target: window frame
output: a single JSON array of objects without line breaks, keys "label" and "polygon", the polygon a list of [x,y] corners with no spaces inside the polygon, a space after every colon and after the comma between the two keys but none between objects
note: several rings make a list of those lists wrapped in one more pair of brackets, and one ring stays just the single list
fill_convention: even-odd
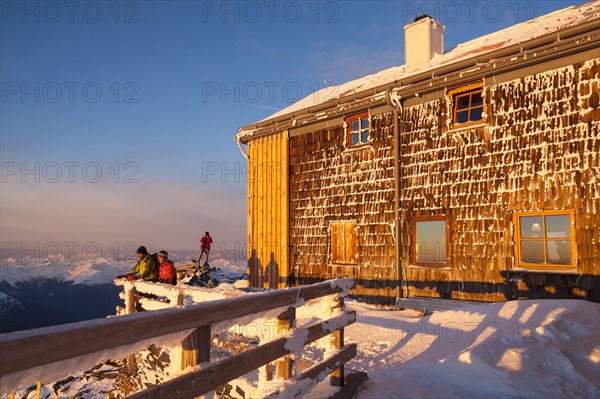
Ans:
[{"label": "window frame", "polygon": [[[482,102],[481,106],[471,107],[471,96],[475,93],[483,94],[483,90],[484,86],[483,81],[469,85],[454,89],[448,92],[448,97],[452,100],[451,113],[450,115],[451,121],[450,125],[452,129],[457,128],[465,127],[473,125],[485,123],[485,119],[484,115],[485,111],[485,98],[482,96]],[[459,123],[456,119],[458,110],[458,99],[468,95],[470,98],[469,103],[469,107],[460,110],[460,112],[469,111],[469,116],[472,109],[481,108],[482,110],[482,118],[478,120]]]},{"label": "window frame", "polygon": [[[514,235],[513,239],[515,260],[514,264],[514,268],[518,269],[539,270],[564,271],[572,271],[577,269],[577,248],[575,236],[575,216],[573,208],[565,210],[529,211],[518,212],[514,212],[513,217]],[[569,237],[571,252],[571,264],[565,264],[547,263],[547,241],[567,241],[566,237],[550,238],[546,237],[546,216],[555,216],[558,215],[569,215]],[[544,254],[544,263],[527,263],[522,261],[521,244],[521,240],[532,241],[539,241],[543,242]],[[521,238],[521,230],[520,217],[527,217],[530,216],[541,216],[543,223],[540,230],[544,233],[542,238],[525,237]]]},{"label": "window frame", "polygon": [[[361,113],[352,115],[345,119],[346,127],[346,133],[347,137],[346,140],[346,144],[347,148],[358,148],[370,145],[371,137],[371,118],[368,111],[366,111]],[[368,123],[367,134],[367,142],[362,142],[361,137],[361,133],[365,129],[361,129],[360,122],[362,118],[367,118]],[[357,131],[359,141],[357,144],[353,144],[351,139],[353,130],[351,128],[353,120],[358,120],[358,133]]]},{"label": "window frame", "polygon": [[[411,232],[410,237],[411,241],[410,246],[410,264],[413,266],[433,268],[449,268],[450,266],[451,255],[450,236],[449,217],[446,215],[437,215],[433,216],[420,216],[411,218]],[[417,223],[422,222],[430,222],[433,221],[445,221],[446,257],[445,262],[418,262],[416,258],[417,256]]]},{"label": "window frame", "polygon": [[[337,221],[330,221],[330,226],[329,239],[330,243],[329,248],[329,260],[330,264],[341,265],[358,265],[358,243],[356,231],[358,227],[358,224],[356,220]],[[343,248],[344,254],[340,259],[337,249],[338,251],[337,239],[334,243],[334,237],[337,238],[337,234],[333,232],[338,229],[334,226],[340,226],[343,236],[342,240],[344,243]],[[349,246],[347,240],[350,239],[350,247],[352,252],[350,254],[346,253]],[[348,238],[346,236],[346,231],[352,231],[353,235]]]}]

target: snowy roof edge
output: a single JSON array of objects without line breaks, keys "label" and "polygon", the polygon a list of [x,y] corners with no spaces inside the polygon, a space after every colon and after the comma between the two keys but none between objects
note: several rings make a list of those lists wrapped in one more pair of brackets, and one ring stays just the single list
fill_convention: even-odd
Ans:
[{"label": "snowy roof edge", "polygon": [[[457,45],[453,50],[442,55],[436,55],[425,67],[415,68],[408,68],[404,65],[393,67],[335,86],[329,86],[307,96],[285,108],[261,120],[240,128],[235,138],[238,143],[244,142],[252,137],[258,128],[276,124],[275,120],[293,120],[295,115],[310,113],[312,107],[328,108],[325,104],[339,100],[347,95],[353,95],[357,96],[368,91],[375,91],[379,87],[396,84],[399,80],[408,78],[443,67],[445,68],[483,55],[495,53],[508,47],[539,39],[543,37],[553,36],[559,33],[595,20],[600,20],[600,0],[594,0],[577,6],[570,6],[474,39]],[[322,101],[314,101],[315,98]]]}]

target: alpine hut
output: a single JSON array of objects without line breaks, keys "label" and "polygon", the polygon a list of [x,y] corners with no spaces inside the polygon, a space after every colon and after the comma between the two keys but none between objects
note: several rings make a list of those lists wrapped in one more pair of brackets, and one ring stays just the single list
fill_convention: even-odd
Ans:
[{"label": "alpine hut", "polygon": [[405,27],[405,64],[312,94],[265,119],[241,128],[235,138],[248,159],[248,262],[250,285],[271,288],[310,283],[336,277],[354,277],[358,283],[351,293],[360,300],[391,305],[399,298],[424,297],[485,301],[501,301],[523,298],[581,298],[600,302],[600,2],[595,1],[557,11],[462,44],[444,53],[444,26],[426,15]]}]

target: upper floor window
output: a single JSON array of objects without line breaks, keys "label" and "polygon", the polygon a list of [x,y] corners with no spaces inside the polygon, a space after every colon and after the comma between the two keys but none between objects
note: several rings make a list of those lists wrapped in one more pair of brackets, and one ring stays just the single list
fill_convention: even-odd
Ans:
[{"label": "upper floor window", "polygon": [[524,268],[559,269],[571,269],[576,267],[575,256],[576,249],[574,237],[574,214],[572,209],[565,211],[552,211],[515,213],[514,219],[515,227],[515,244],[516,266]]},{"label": "upper floor window", "polygon": [[412,220],[412,231],[411,260],[412,264],[416,265],[432,267],[444,267],[448,266],[448,257],[447,250],[449,246],[449,232],[447,224],[447,220],[445,216],[428,216],[426,217],[417,217]]},{"label": "upper floor window", "polygon": [[357,264],[357,239],[356,235],[357,225],[356,221],[344,221],[342,222],[332,222],[330,226],[330,257],[331,263],[338,264]]},{"label": "upper floor window", "polygon": [[368,144],[369,138],[370,126],[370,122],[368,112],[367,112],[351,116],[346,119],[348,138],[348,147],[355,147],[363,145]]},{"label": "upper floor window", "polygon": [[455,126],[466,124],[475,123],[483,121],[483,109],[484,104],[483,99],[483,86],[481,82],[477,84],[468,86],[453,90],[448,93],[452,99],[452,125]]}]

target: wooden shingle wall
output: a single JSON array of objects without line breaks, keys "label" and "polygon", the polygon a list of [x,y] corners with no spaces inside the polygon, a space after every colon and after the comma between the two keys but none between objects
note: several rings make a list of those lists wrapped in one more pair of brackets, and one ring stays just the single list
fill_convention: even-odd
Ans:
[{"label": "wooden shingle wall", "polygon": [[[373,116],[371,120],[371,145],[358,149],[346,150],[343,126],[321,130],[290,137],[290,249],[291,269],[297,277],[296,283],[304,284],[323,279],[346,276],[356,278],[357,285],[352,294],[370,302],[383,303],[393,303],[396,295],[397,279],[395,261],[395,245],[393,233],[394,207],[394,182],[392,113]],[[331,240],[331,222],[356,221],[356,264],[334,264],[330,258]]]},{"label": "wooden shingle wall", "polygon": [[[402,245],[403,261],[406,266],[409,295],[493,301],[515,298],[583,298],[600,301],[598,278],[600,271],[600,113],[599,104],[600,82],[600,61],[596,60],[485,87],[486,125],[462,130],[448,130],[447,97],[403,109],[400,116],[402,188],[401,201],[403,230]],[[574,209],[577,251],[577,274],[514,272],[513,226],[512,217],[515,211]],[[444,269],[410,267],[410,219],[416,216],[443,215],[447,215],[450,225],[450,265]]]}]

